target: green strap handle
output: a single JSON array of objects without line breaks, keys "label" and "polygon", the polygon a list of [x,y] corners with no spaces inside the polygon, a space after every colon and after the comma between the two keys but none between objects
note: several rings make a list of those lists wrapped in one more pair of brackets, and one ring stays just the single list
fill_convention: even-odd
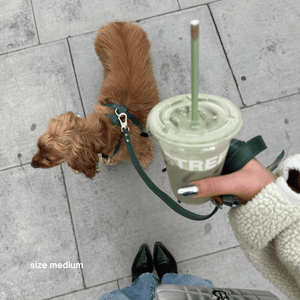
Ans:
[{"label": "green strap handle", "polygon": [[267,148],[261,136],[257,136],[249,140],[246,144],[245,142],[234,139],[231,142],[232,145],[229,148],[222,171],[221,175],[229,174],[235,172],[239,170],[244,166],[253,158],[258,154]]}]

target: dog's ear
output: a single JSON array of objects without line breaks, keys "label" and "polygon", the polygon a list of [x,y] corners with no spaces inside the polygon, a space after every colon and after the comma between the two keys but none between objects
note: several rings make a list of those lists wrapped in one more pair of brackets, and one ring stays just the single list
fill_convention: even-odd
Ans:
[{"label": "dog's ear", "polygon": [[49,126],[51,130],[52,135],[59,141],[54,144],[55,149],[60,153],[62,153],[64,158],[67,163],[74,171],[83,173],[89,178],[93,178],[97,172],[97,170],[99,159],[96,153],[87,145],[90,145],[88,138],[84,138],[81,133],[80,130],[82,126],[80,123],[81,120],[72,112],[68,112],[64,114],[51,120]]},{"label": "dog's ear", "polygon": [[85,147],[83,144],[79,145],[74,144],[76,143],[72,143],[68,146],[70,146],[70,151],[66,157],[65,158],[68,165],[75,171],[85,174],[86,177],[91,179],[100,171],[97,171],[99,159],[98,155],[90,149]]}]

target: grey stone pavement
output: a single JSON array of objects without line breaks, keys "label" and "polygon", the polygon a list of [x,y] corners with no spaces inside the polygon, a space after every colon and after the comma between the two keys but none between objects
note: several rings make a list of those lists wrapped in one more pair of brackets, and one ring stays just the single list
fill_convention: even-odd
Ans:
[{"label": "grey stone pavement", "polygon": [[[237,138],[247,140],[261,133],[269,148],[256,157],[267,167],[284,148],[289,155],[299,152],[300,98],[300,0],[164,0],[97,0],[0,0],[0,226],[0,299],[23,299],[88,300],[97,299],[108,292],[131,284],[131,265],[140,246],[146,242],[152,251],[155,242],[160,241],[170,250],[177,262],[179,271],[212,280],[215,286],[268,290],[274,293],[282,300],[288,299],[261,275],[244,256],[229,224],[226,208],[210,219],[202,222],[194,222],[177,215],[149,190],[139,177],[130,160],[112,167],[99,164],[100,172],[93,180],[74,174],[66,164],[48,170],[31,168],[30,161],[36,150],[37,139],[45,132],[50,118],[71,110],[83,117],[92,112],[103,80],[103,68],[93,49],[93,40],[98,29],[109,21],[135,21],[146,31],[152,44],[151,53],[161,100],[191,91],[190,44],[189,22],[193,19],[200,19],[200,63],[199,92],[220,95],[233,101],[242,111],[246,123]],[[173,197],[166,174],[160,172],[164,164],[158,146],[155,147],[155,162],[145,170],[158,186]],[[203,214],[212,210],[211,203],[200,206],[187,206],[195,212]],[[62,263],[67,268],[50,268],[51,263]],[[73,268],[70,264],[81,263],[83,268]]]}]

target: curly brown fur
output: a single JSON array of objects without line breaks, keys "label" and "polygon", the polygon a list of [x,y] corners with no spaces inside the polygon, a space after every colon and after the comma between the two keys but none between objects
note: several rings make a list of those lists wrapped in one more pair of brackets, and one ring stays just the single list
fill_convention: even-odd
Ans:
[{"label": "curly brown fur", "polygon": [[[77,173],[82,172],[89,178],[93,178],[97,172],[99,159],[97,154],[102,153],[112,156],[116,145],[122,134],[120,127],[114,126],[106,114],[114,113],[113,109],[103,106],[106,103],[113,103],[126,106],[131,114],[140,121],[141,125],[145,128],[148,115],[150,111],[159,101],[159,95],[153,72],[150,51],[151,44],[142,28],[129,22],[114,22],[108,24],[100,29],[95,40],[95,50],[104,67],[104,81],[98,98],[99,104],[95,106],[94,112],[82,119],[70,111],[51,120],[45,134],[38,139],[38,151],[32,158],[32,167],[50,168],[65,162]],[[140,136],[140,129],[128,119],[132,144],[140,163],[142,167],[146,167],[153,161],[153,146],[150,139]],[[130,157],[122,137],[120,149],[113,158],[108,161],[102,160],[108,164],[113,165]]]}]

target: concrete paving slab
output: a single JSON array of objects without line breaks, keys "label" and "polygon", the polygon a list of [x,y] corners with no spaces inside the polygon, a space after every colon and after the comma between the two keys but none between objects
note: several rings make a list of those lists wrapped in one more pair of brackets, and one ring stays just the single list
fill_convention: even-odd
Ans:
[{"label": "concrete paving slab", "polygon": [[108,293],[114,290],[118,289],[117,281],[113,281],[115,282],[108,283],[103,285],[82,290],[65,295],[53,298],[50,299],[54,300],[98,300],[103,294]]},{"label": "concrete paving slab", "polygon": [[137,20],[147,18],[177,10],[179,8],[176,0],[157,1],[143,0],[139,1],[131,0],[129,1],[115,0],[96,1],[68,0],[33,0],[33,4],[40,40],[43,43],[81,34],[96,30],[108,21],[133,20]]},{"label": "concrete paving slab", "polygon": [[[1,230],[0,235],[1,243],[0,247],[1,259],[0,286],[0,299],[24,299],[29,300],[44,299],[83,288],[82,271],[78,265],[73,265],[79,262],[69,208],[60,167],[49,170],[34,169],[29,165],[15,168],[0,172],[1,189],[0,196],[1,207],[6,209],[0,209]],[[51,263],[56,264],[62,263],[62,268],[57,267]]]},{"label": "concrete paving slab", "polygon": [[181,9],[183,9],[190,8],[190,7],[202,5],[214,2],[217,0],[180,0],[178,1]]},{"label": "concrete paving slab", "polygon": [[[84,265],[83,271],[86,285],[88,287],[104,283],[131,275],[131,265],[140,246],[145,242],[152,249],[156,241],[162,242],[176,257],[178,262],[235,246],[237,242],[230,227],[225,209],[213,219],[201,222],[191,221],[175,213],[148,188],[139,176],[129,160],[116,166],[107,166],[100,164],[100,172],[93,180],[89,180],[82,175],[75,175],[68,166],[63,166],[66,179],[66,186],[68,191],[81,260]],[[153,164],[145,170],[148,176],[164,191],[174,198],[170,188],[167,175],[161,172],[163,161],[157,146],[155,152],[156,158]],[[200,214],[206,214],[212,211],[214,206],[210,203],[200,206],[184,206],[189,209]]]},{"label": "concrete paving slab", "polygon": [[209,255],[182,262],[178,264],[178,273],[189,274],[205,279],[208,279],[212,281],[215,287],[227,287],[245,289],[252,289],[269,291],[276,295],[281,300],[289,300],[289,298],[279,291],[276,287],[263,277],[247,259],[240,247],[237,247],[220,252],[209,254]]},{"label": "concrete paving slab", "polygon": [[245,121],[244,126],[240,133],[237,136],[238,139],[246,141],[258,135],[262,135],[263,138],[268,148],[255,157],[265,166],[271,164],[284,148],[288,156],[299,153],[300,143],[299,134],[300,122],[299,118],[300,110],[300,94],[291,96],[260,104],[252,107],[242,109],[242,113]]},{"label": "concrete paving slab", "polygon": [[86,114],[92,113],[94,109],[94,106],[98,104],[98,95],[100,91],[104,76],[103,75],[103,66],[101,62],[96,54],[94,50],[94,40],[97,34],[97,31],[90,33],[81,35],[74,37],[68,39],[72,56],[75,71],[78,82],[81,97],[85,108]]},{"label": "concrete paving slab", "polygon": [[0,143],[0,168],[6,168],[21,164],[18,155],[20,155],[22,163],[29,162],[36,151],[36,147],[37,140],[47,129],[50,118],[54,117],[70,110],[83,115],[82,108],[70,57],[66,40],[40,46],[0,56],[0,90],[1,108],[0,139],[6,143]]},{"label": "concrete paving slab", "polygon": [[[208,93],[222,96],[229,99],[239,107],[241,107],[242,103],[231,72],[217,35],[214,25],[207,7],[199,7],[193,9],[140,22],[139,24],[146,32],[152,44],[151,53],[154,69],[154,73],[160,94],[161,100],[180,94],[191,93],[191,86],[190,33],[189,23],[191,19],[199,18],[201,24],[200,41],[200,69],[199,92]],[[103,67],[101,62],[95,53],[93,44],[96,32],[74,37],[69,39],[72,55],[82,98],[85,106],[89,113],[93,111],[103,80]]]},{"label": "concrete paving slab", "polygon": [[181,94],[191,93],[191,60],[190,21],[194,19],[199,19],[201,28],[200,34],[199,69],[199,92],[222,96],[229,99],[239,107],[242,106],[241,100],[221,45],[207,6],[202,6],[143,21],[139,24],[145,29],[152,44],[151,52],[154,63],[155,75],[160,92],[161,100]]},{"label": "concrete paving slab", "polygon": [[211,10],[216,23],[229,60],[237,81],[243,98],[246,105],[250,105],[265,101],[270,100],[300,92],[300,76],[299,67],[300,55],[299,51],[300,43],[299,38],[300,24],[299,20],[300,6],[298,0],[283,1],[279,0],[268,0],[264,1],[254,0],[241,1],[237,0],[224,0],[210,4]]},{"label": "concrete paving slab", "polygon": [[0,33],[1,37],[0,44],[0,54],[27,47],[33,46],[38,44],[38,38],[37,34],[30,0],[14,0],[12,1],[1,1],[0,6]]}]

